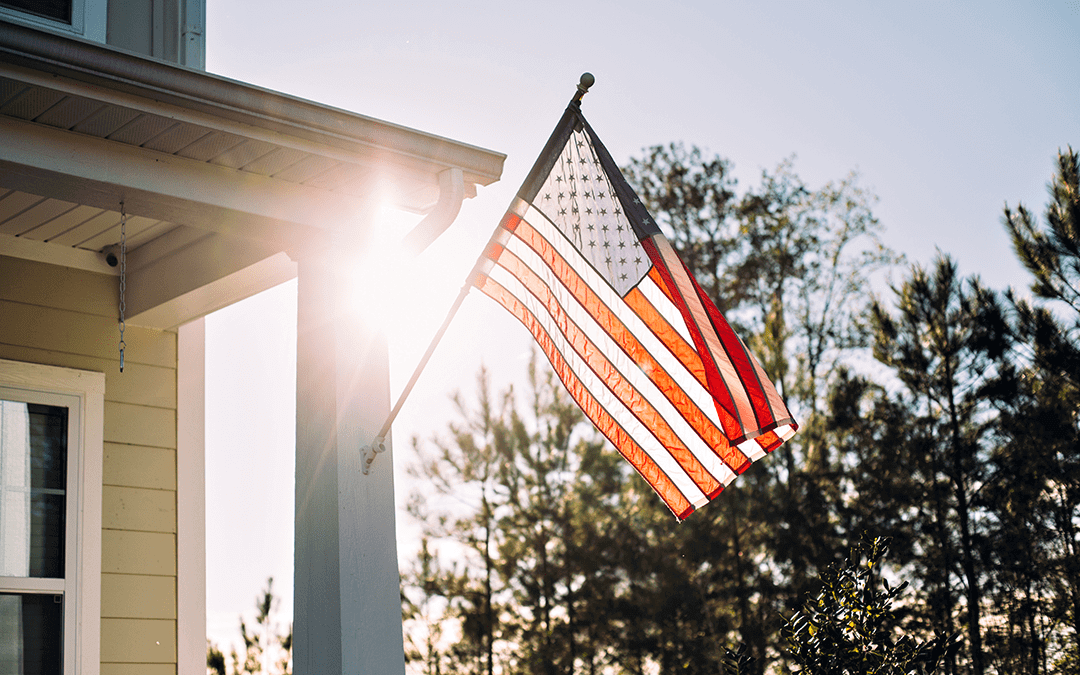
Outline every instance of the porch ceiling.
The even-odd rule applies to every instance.
[[[374,207],[383,204],[422,214],[439,198],[439,173],[453,168],[462,169],[467,197],[500,177],[504,155],[227,79],[124,52],[100,44],[48,33],[0,21],[0,230],[0,253],[115,274],[100,252],[120,242],[120,200],[126,209],[129,268],[182,273],[176,256],[192,256],[191,246],[231,253],[234,260],[136,306],[136,314],[149,312],[182,294],[219,281],[327,231],[362,235]],[[161,312],[151,323],[174,325],[210,310],[198,303],[185,313]],[[238,290],[210,304],[227,304],[260,289],[232,283]],[[280,282],[294,268],[277,264],[274,273],[254,286]]]

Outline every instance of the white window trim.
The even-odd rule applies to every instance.
[[[75,487],[76,508],[74,570],[67,570],[67,576],[76,590],[71,617],[65,609],[65,627],[74,626],[74,646],[66,648],[65,672],[93,675],[100,671],[101,512],[105,376],[101,373],[0,359],[0,386],[29,393],[59,394],[77,397],[79,404],[79,448],[69,448],[69,453],[78,452],[78,483]]]
[[[107,0],[72,0],[72,20],[71,24],[39,16],[7,7],[0,7],[0,19],[22,24],[35,28],[49,30],[77,36],[100,43],[105,43],[107,34]]]

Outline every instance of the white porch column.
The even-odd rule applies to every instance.
[[[297,409],[294,622],[294,675],[390,675],[404,673],[399,573],[396,548],[392,448],[379,456],[366,476],[360,470],[359,447],[372,439],[390,409],[387,346],[368,317],[356,317],[349,309],[350,293],[356,291],[343,281],[331,254],[302,254],[298,264]]]

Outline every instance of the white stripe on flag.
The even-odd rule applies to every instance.
[[[572,347],[558,328],[544,306],[506,269],[496,265],[491,271],[490,277],[504,287],[533,314],[552,340],[556,348],[583,384],[612,418],[627,431],[658,466],[665,472],[680,491],[696,508],[708,502],[707,498],[685,471],[636,416],[618,397],[614,395]]]
[[[651,277],[647,277],[637,286],[642,293],[673,328],[677,330],[682,337],[689,345],[694,346],[694,341],[679,310],[669,299]]]

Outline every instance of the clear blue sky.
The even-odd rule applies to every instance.
[[[1041,213],[1056,150],[1069,144],[1080,148],[1080,0],[872,2],[565,2],[360,3],[337,0],[303,4],[281,0],[207,0],[207,71],[508,154],[502,180],[466,203],[455,225],[426,254],[427,264],[411,272],[417,294],[428,298],[411,322],[396,322],[391,333],[394,391],[408,375],[474,259],[519,185],[585,70],[598,80],[584,101],[584,112],[619,163],[650,145],[681,140],[730,158],[743,188],[756,185],[760,172],[795,154],[795,170],[814,188],[858,169],[862,184],[881,197],[874,211],[886,228],[885,241],[913,262],[928,263],[938,248],[956,257],[964,274],[978,273],[990,287],[1026,286],[1000,223],[1002,205],[1023,202]],[[208,324],[208,604],[210,637],[227,641],[240,612],[249,611],[267,575],[291,597],[292,364],[295,285],[290,284],[211,317]],[[488,364],[498,385],[520,377],[529,346],[523,329],[481,297],[469,298],[394,428],[399,464],[410,459],[409,437],[437,432],[451,418],[445,395],[455,388],[471,393],[480,362]],[[413,489],[398,472],[398,496]]]

